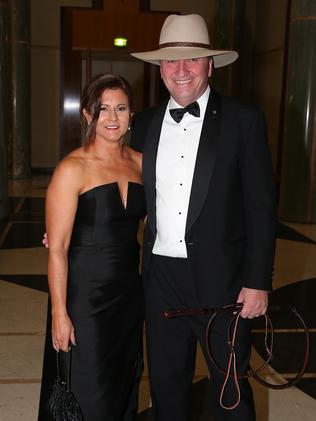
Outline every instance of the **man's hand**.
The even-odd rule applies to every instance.
[[[45,232],[43,236],[42,243],[46,248],[49,248],[48,238],[47,237],[47,233]]]
[[[263,290],[252,289],[244,287],[240,292],[236,303],[242,303],[243,307],[241,311],[240,316],[244,318],[251,318],[258,317],[265,314],[267,310],[268,304],[268,292]]]

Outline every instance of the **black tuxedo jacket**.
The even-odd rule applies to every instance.
[[[250,288],[266,290],[271,289],[275,244],[276,211],[275,188],[271,160],[266,141],[264,116],[261,110],[244,106],[236,100],[222,96],[211,90],[202,129],[196,161],[187,217],[185,238],[191,274],[194,279],[201,306],[212,307],[235,302],[240,289],[244,286]],[[143,176],[147,205],[148,221],[145,230],[143,250],[143,279],[146,286],[149,265],[156,234],[156,192],[155,188],[156,176],[156,159],[162,123],[167,103],[144,111],[135,118],[131,146],[143,152]]]

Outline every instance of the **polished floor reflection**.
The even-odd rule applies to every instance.
[[[37,413],[46,319],[47,299],[47,283],[46,272],[47,250],[41,246],[41,240],[44,229],[44,200],[48,177],[42,177],[12,183],[10,187],[10,198],[11,212],[10,221],[0,228],[0,406],[0,421],[36,421]],[[275,263],[274,290],[271,294],[271,304],[277,304],[283,307],[294,306],[306,320],[310,331],[311,343],[311,353],[304,379],[295,387],[281,391],[267,389],[252,381],[255,395],[258,421],[314,421],[316,416],[316,313],[314,303],[316,292],[316,225],[289,224],[281,221],[278,225],[277,253]],[[299,367],[304,350],[304,335],[297,321],[291,312],[287,311],[277,317],[275,334],[276,356],[269,367],[265,369],[264,378],[274,381],[276,377],[290,378]],[[194,421],[212,421],[208,400],[209,382],[205,363],[199,351],[197,361],[193,391]],[[152,421],[147,371],[145,371],[140,388],[139,420]],[[253,365],[260,364],[264,353],[262,328],[255,326],[254,339]]]

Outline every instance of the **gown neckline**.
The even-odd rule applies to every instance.
[[[114,182],[110,182],[97,185],[79,194],[79,198],[86,194],[91,192],[97,189],[109,186],[115,186],[117,187],[117,191],[119,195],[121,204],[124,210],[126,211],[127,209],[128,203],[129,189],[130,185],[134,185],[138,186],[143,187],[143,184],[138,182],[130,181],[127,182],[126,204],[124,204],[124,202],[122,198],[121,192],[119,188],[119,184],[118,181],[112,181]]]

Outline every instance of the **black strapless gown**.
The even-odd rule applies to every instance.
[[[71,388],[81,407],[85,421],[130,421],[135,419],[137,406],[137,387],[141,364],[140,359],[142,351],[142,332],[144,311],[143,292],[139,271],[139,245],[137,241],[137,233],[140,219],[145,215],[145,201],[143,185],[129,182],[126,208],[124,208],[117,183],[111,183],[95,187],[79,196],[78,206],[68,255],[69,267],[68,277],[67,310],[74,325],[77,345],[72,350]],[[47,395],[55,376],[55,357],[51,342],[51,319],[49,314],[48,318],[39,417],[40,421],[47,420],[45,406]]]

